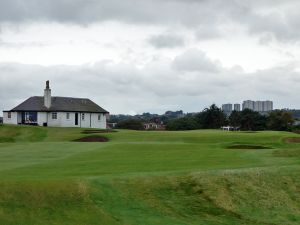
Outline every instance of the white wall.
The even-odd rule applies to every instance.
[[[47,112],[38,112],[37,115],[37,121],[39,126],[43,126],[44,123],[47,123]]]
[[[11,112],[11,118],[8,118],[8,112],[3,112],[3,123],[6,124],[18,124],[18,113],[16,112]]]
[[[90,128],[91,126],[90,121],[91,123],[90,118],[91,114],[89,113],[80,113],[80,126],[84,128]],[[84,118],[83,120],[83,116],[84,114]]]
[[[53,119],[52,116],[52,112],[49,112],[48,115],[48,126],[59,127],[79,127],[80,123],[77,124],[79,125],[75,125],[75,113],[69,113],[69,119],[67,119],[67,113],[65,112],[57,112],[57,119]]]
[[[80,113],[80,117],[81,121],[80,126],[86,128],[93,128],[106,129],[106,118],[105,114],[101,113],[84,113],[84,119],[83,121],[82,119],[82,115],[83,113]],[[100,120],[98,120],[98,115],[100,115]]]
[[[78,125],[75,125],[75,112],[69,112],[69,119],[67,119],[67,112],[57,112],[57,119],[52,119],[52,112],[38,112],[37,117],[37,121],[39,126],[43,126],[44,123],[47,123],[47,126],[52,127],[74,127],[93,128],[106,129],[106,115],[103,113],[84,113],[84,119],[83,121],[82,119],[82,115],[83,113],[78,113]],[[8,112],[3,112],[3,123],[6,124],[16,124],[21,123],[22,119],[21,117],[21,113],[13,112],[11,112],[11,117],[9,120],[8,116]],[[98,115],[100,115],[100,120],[98,120]]]
[[[91,125],[92,123],[92,128],[95,128],[106,129],[106,115],[102,113],[100,115],[100,120],[98,120],[98,117],[99,113],[92,113],[91,118],[92,118],[91,123],[92,121]]]
[[[75,112],[69,112],[69,119],[67,119],[67,112],[57,112],[57,119],[52,119],[52,114],[50,111],[48,114],[48,126],[59,127],[76,127],[91,128],[95,128],[106,129],[106,117],[104,113],[78,113],[78,125],[75,125]],[[100,115],[100,120],[98,120],[98,115]],[[83,118],[83,114],[84,114],[84,120]]]

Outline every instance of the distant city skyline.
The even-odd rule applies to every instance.
[[[237,103],[234,104],[230,103],[222,104],[221,108],[225,114],[230,115],[233,110],[240,111],[240,110],[249,109],[258,112],[268,112],[273,110],[273,101],[267,100],[264,101],[260,100],[252,101],[254,100],[245,100],[241,103],[243,104]],[[242,109],[241,107],[242,104]]]
[[[242,105],[242,109],[250,109],[254,111],[261,112],[265,112],[272,111],[273,109],[273,101],[267,100],[263,101],[259,100],[255,101],[249,100],[245,100]]]

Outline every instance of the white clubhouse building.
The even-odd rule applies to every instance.
[[[22,103],[9,111],[3,111],[3,124],[21,124],[56,127],[72,127],[95,128],[106,129],[106,117],[109,112],[105,110],[89,99],[83,98],[57,97],[51,97],[51,90],[49,86],[49,80],[46,83],[46,88],[44,91],[44,96],[38,96],[30,97]]]

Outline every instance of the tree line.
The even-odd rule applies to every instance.
[[[207,129],[219,129],[223,126],[231,126],[234,130],[251,131],[270,130],[287,131],[291,131],[295,129],[300,130],[300,128],[293,125],[295,123],[292,113],[282,110],[275,110],[266,114],[262,114],[249,109],[245,109],[241,111],[234,111],[228,116],[218,107],[214,104],[200,112],[196,113],[183,114],[182,110],[173,112],[169,111],[162,115],[145,113],[141,115],[132,116],[120,115],[111,117],[111,122],[117,122],[117,128],[124,129],[144,130],[143,122],[147,122],[162,123],[166,125],[166,130],[184,130]]]
[[[207,108],[202,111],[202,112],[169,121],[166,127],[167,130],[183,130],[206,129],[218,129],[224,126],[231,126],[237,130],[251,131],[270,130],[287,131],[291,131],[294,127],[294,120],[292,114],[288,112],[279,110],[275,110],[265,115],[258,112],[253,111],[249,109],[245,109],[241,111],[233,111],[228,118],[223,111],[214,104]]]

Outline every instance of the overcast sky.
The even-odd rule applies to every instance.
[[[146,112],[162,113],[168,110],[182,110],[186,112],[196,112],[213,103],[220,105],[227,102],[240,103],[245,99],[260,100],[273,100],[275,108],[300,108],[300,48],[299,44],[300,32],[300,1],[295,0],[111,0],[0,0],[0,111],[12,108],[30,96],[42,95],[46,80],[50,80],[52,96],[88,97],[113,114],[130,114]]]

